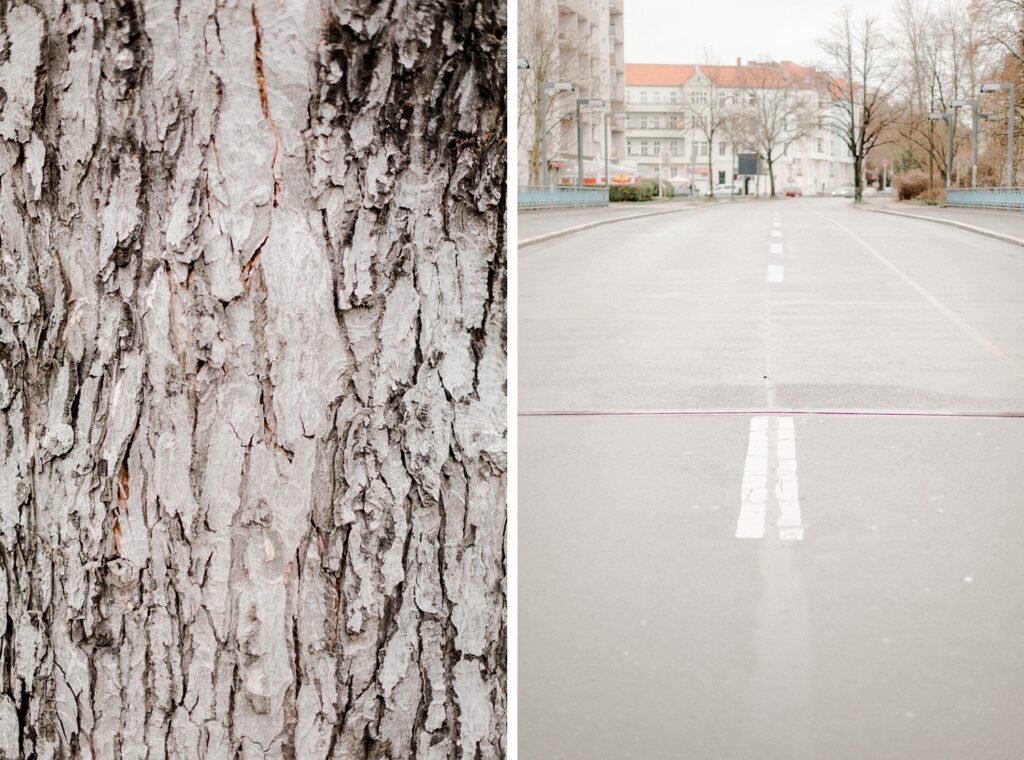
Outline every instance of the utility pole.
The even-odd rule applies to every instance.
[[[978,110],[978,99],[963,99],[954,101],[950,104],[954,110],[959,107],[970,107],[972,111],[972,160],[971,187],[976,189],[977,185],[978,132],[979,121]]]
[[[1012,188],[1014,184],[1013,168],[1015,119],[1015,84],[1011,82],[982,83],[980,90],[983,93],[1001,91],[1009,91],[1009,102],[1007,120],[1007,148],[1006,187]]]
[[[933,112],[929,114],[929,120],[945,120],[947,124],[947,159],[946,180],[945,185],[948,190],[951,186],[952,180],[953,148],[955,123],[955,112],[951,110],[944,112]]]
[[[539,102],[541,125],[542,157],[542,185],[548,188],[549,182],[548,161],[545,95],[549,90],[553,92],[570,92],[575,90],[574,84],[567,82],[541,82]]]
[[[584,172],[583,165],[581,106],[603,107],[606,102],[602,99],[578,98],[576,102],[577,147],[578,166],[577,167],[577,187],[583,187],[583,176]]]

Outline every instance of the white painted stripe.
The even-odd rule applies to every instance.
[[[770,254],[783,254],[783,243],[770,243]]]
[[[781,230],[777,229],[773,229],[771,232],[771,237],[774,238],[782,238],[783,235]]]
[[[736,538],[762,539],[765,531],[767,492],[768,424],[768,417],[755,417],[751,419],[748,447],[741,489],[741,505],[736,531]]]
[[[792,417],[779,417],[777,421],[777,461],[775,494],[781,513],[778,523],[780,540],[803,540],[804,534],[799,499],[795,442],[795,429]]]
[[[784,280],[784,266],[780,265],[770,265],[767,267],[766,282],[769,283],[782,283]]]
[[[779,218],[778,217],[774,217],[772,223],[773,223],[773,227],[777,228],[781,227],[781,222]]]

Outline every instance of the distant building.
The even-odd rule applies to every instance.
[[[549,93],[547,110],[549,175],[551,183],[575,183],[577,156],[576,100],[580,98],[604,100],[604,108],[584,108],[581,113],[584,178],[589,182],[604,182],[605,139],[605,113],[625,112],[624,0],[523,0],[519,4],[519,27],[518,56],[527,60],[531,68],[521,71],[519,80],[520,102],[518,117],[518,172],[520,185],[536,182],[540,158],[539,81],[570,81],[576,88],[574,92]],[[613,166],[624,161],[626,152],[625,119],[618,118],[609,120],[609,160]]]
[[[705,193],[710,184],[733,183],[738,154],[754,152],[742,126],[718,131],[711,143],[696,122],[712,100],[739,117],[753,102],[752,92],[761,88],[782,90],[789,102],[802,104],[803,112],[813,119],[804,136],[795,141],[775,163],[776,191],[795,186],[805,195],[824,194],[853,182],[853,161],[846,146],[828,127],[828,119],[838,105],[830,95],[825,73],[787,61],[776,63],[741,62],[738,58],[735,66],[680,64],[626,64],[626,159],[636,162],[640,176],[655,178],[659,174],[677,184],[690,184]],[[767,169],[763,177],[747,182],[749,192],[768,192]]]

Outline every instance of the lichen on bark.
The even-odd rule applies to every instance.
[[[40,1],[0,9],[0,758],[496,758],[505,756],[506,253],[505,248],[505,6],[503,0],[342,2]]]

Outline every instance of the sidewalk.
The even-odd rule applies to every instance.
[[[605,206],[585,208],[543,209],[526,209],[518,211],[518,242],[561,230],[587,224],[638,215],[687,210],[699,204],[694,202],[679,200],[667,200],[636,203],[613,203]]]
[[[862,205],[867,210],[917,217],[951,225],[988,235],[1024,246],[1024,212],[1008,210],[962,208],[956,207],[924,206],[906,202],[899,202],[889,199],[873,199]]]

